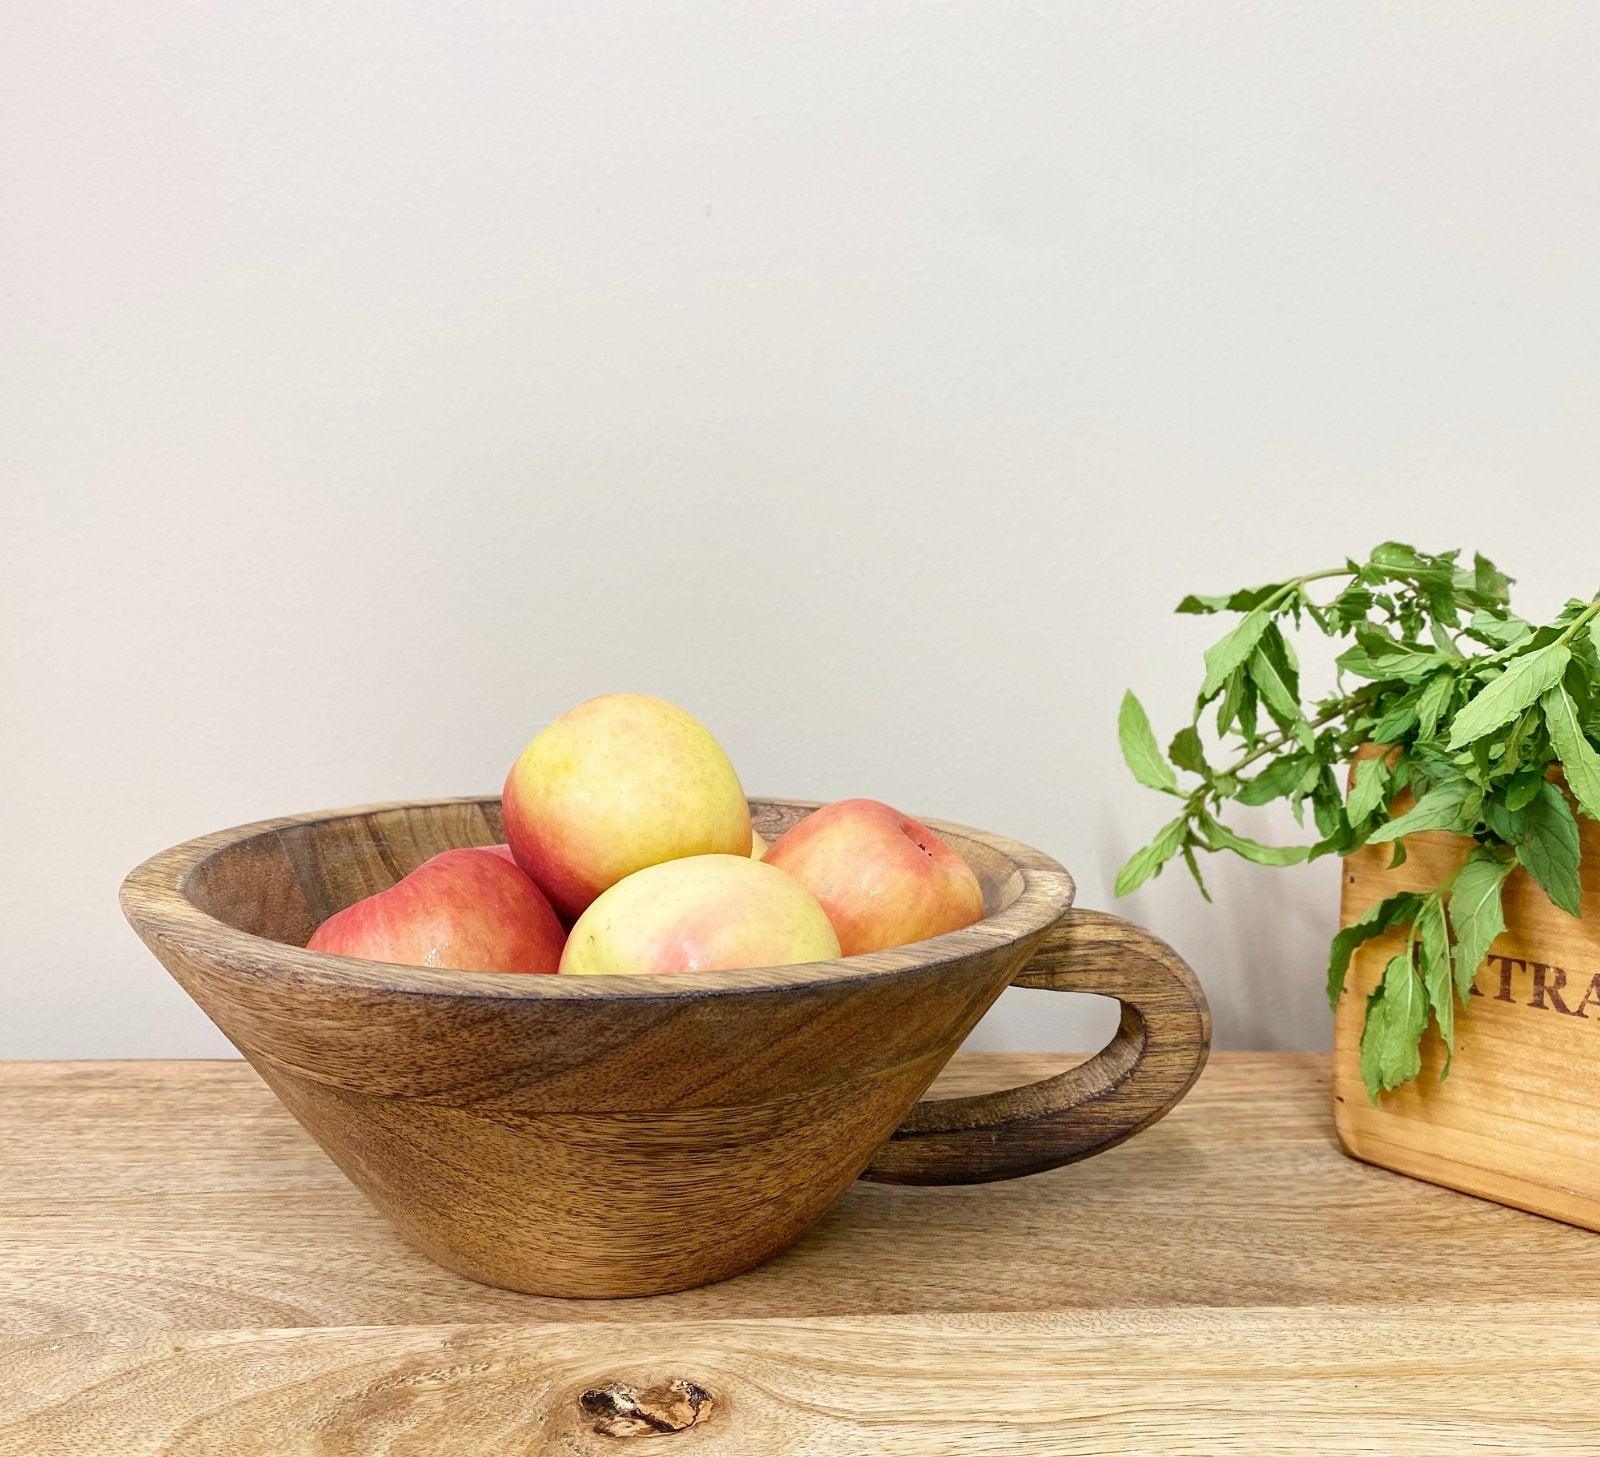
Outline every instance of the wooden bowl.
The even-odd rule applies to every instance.
[[[904,1183],[977,1182],[1034,1173],[1101,1151],[1156,1120],[1186,1093],[1206,1059],[1210,1019],[1190,969],[1158,939],[1112,915],[1072,909],[1072,878],[1042,853],[997,836],[932,821],[981,879],[988,914],[977,925],[918,944],[827,963],[673,976],[564,977],[433,970],[308,952],[303,945],[318,922],[448,848],[493,843],[502,838],[498,800],[464,798],[294,816],[212,834],[158,854],[127,877],[121,904],[135,930],[337,1164],[412,1243],[443,1265],[490,1285],[560,1296],[637,1296],[705,1284],[749,1269],[784,1249],[857,1177]],[[919,1096],[1007,984],[1106,994],[1124,1003],[1118,1034],[1095,1058],[1055,1078],[1004,1093],[918,1103]],[[795,801],[752,801],[755,826],[771,839],[815,808]]]

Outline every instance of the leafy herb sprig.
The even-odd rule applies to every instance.
[[[1361,561],[1219,596],[1183,598],[1179,613],[1243,615],[1204,655],[1204,675],[1191,718],[1162,751],[1140,701],[1126,693],[1118,716],[1122,753],[1139,783],[1181,801],[1177,813],[1124,865],[1114,888],[1126,895],[1180,857],[1209,901],[1196,853],[1229,851],[1263,865],[1288,865],[1377,843],[1393,843],[1394,866],[1405,859],[1404,835],[1438,828],[1473,837],[1477,844],[1456,873],[1432,890],[1392,894],[1333,938],[1328,969],[1329,1003],[1337,1003],[1354,949],[1388,930],[1407,928],[1406,941],[1367,1000],[1361,1048],[1362,1075],[1373,1099],[1419,1074],[1421,1038],[1431,1020],[1453,1054],[1457,1000],[1463,1007],[1491,943],[1504,929],[1501,890],[1519,864],[1568,914],[1579,915],[1579,837],[1573,809],[1600,820],[1600,598],[1570,601],[1552,622],[1537,627],[1510,611],[1509,579],[1481,554],[1464,566],[1457,551],[1433,555],[1389,541]],[[1223,819],[1226,804],[1256,806],[1286,798],[1301,825],[1308,805],[1319,838],[1309,845],[1267,845],[1235,831]],[[1349,644],[1337,658],[1334,688],[1307,701],[1290,632],[1307,626]],[[1571,800],[1549,773],[1561,767]],[[1405,794],[1414,801],[1401,814],[1392,810]]]

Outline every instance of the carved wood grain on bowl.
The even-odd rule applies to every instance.
[[[999,836],[933,822],[983,886],[985,917],[970,927],[906,947],[823,963],[688,975],[541,977],[434,970],[310,953],[303,946],[315,924],[446,849],[500,841],[499,802],[468,798],[294,816],[208,836],[153,857],[124,883],[123,908],[143,939],[343,1170],[410,1241],[443,1265],[490,1284],[547,1294],[603,1297],[656,1293],[718,1280],[755,1266],[792,1242],[858,1176],[902,1182],[969,1182],[1035,1172],[1109,1147],[1151,1122],[1182,1097],[1203,1064],[1210,1037],[1204,998],[1188,967],[1157,939],[1115,917],[1072,909],[1072,878],[1050,857]],[[912,1106],[994,999],[1027,965],[1026,984],[1112,995],[1125,1003],[1119,1034],[1099,1057],[1059,1078],[982,1098]],[[772,840],[814,807],[793,801],[751,801],[755,828]]]

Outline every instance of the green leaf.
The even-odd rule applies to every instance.
[[[1538,794],[1542,776],[1538,776],[1534,780],[1531,793],[1513,809],[1509,802],[1509,796],[1505,799],[1487,798],[1483,808],[1484,821],[1491,833],[1507,845],[1514,846],[1524,835],[1523,823],[1527,806]]]
[[[1474,614],[1469,623],[1469,630],[1484,639],[1501,647],[1508,647],[1530,636],[1533,630],[1525,620],[1514,615],[1502,617],[1486,611],[1479,611]]]
[[[1292,691],[1290,684],[1275,654],[1269,654],[1264,641],[1251,655],[1248,670],[1251,678],[1258,688],[1261,700],[1281,727],[1302,720],[1303,715],[1296,691]]]
[[[1177,782],[1170,766],[1162,755],[1145,710],[1131,691],[1126,691],[1118,715],[1118,734],[1123,757],[1135,779],[1146,787],[1171,793],[1177,792]]]
[[[1448,1072],[1449,1063],[1454,1047],[1454,1008],[1450,937],[1442,897],[1436,892],[1428,896],[1417,918],[1422,979],[1429,1003],[1447,1051],[1444,1073]]]
[[[1226,610],[1239,611],[1248,611],[1282,591],[1286,584],[1276,583],[1253,588],[1244,589],[1228,594],[1207,596],[1190,594],[1184,597],[1174,610],[1181,614],[1210,614]]]
[[[1511,579],[1497,569],[1493,563],[1479,553],[1474,554],[1474,589],[1477,596],[1492,602],[1503,603],[1507,600]]]
[[[1403,891],[1392,895],[1374,905],[1357,921],[1341,929],[1331,940],[1327,985],[1330,1005],[1336,1005],[1342,989],[1353,953],[1363,943],[1413,919],[1424,897],[1416,893]]]
[[[1231,850],[1254,863],[1272,866],[1283,866],[1301,863],[1310,857],[1313,846],[1270,846],[1239,835],[1207,815],[1204,826],[1212,848]]]
[[[1504,883],[1515,862],[1500,859],[1489,850],[1474,851],[1452,881],[1448,909],[1449,922],[1457,941],[1454,973],[1457,995],[1465,1002],[1477,973],[1495,940],[1506,929],[1501,901]]]
[[[1383,676],[1373,663],[1363,648],[1358,645],[1347,649],[1336,657],[1335,665],[1338,670],[1360,677],[1376,680]]]
[[[1372,564],[1379,567],[1404,570],[1418,567],[1421,563],[1417,549],[1407,544],[1395,541],[1387,541],[1375,547],[1369,555],[1369,559]]]
[[[1384,744],[1392,743],[1400,739],[1418,724],[1418,694],[1412,692],[1396,701],[1373,727],[1369,736],[1373,743]]]
[[[1324,765],[1312,793],[1314,817],[1320,836],[1333,841],[1343,836],[1348,830],[1343,793],[1338,779],[1330,767]]]
[[[1434,735],[1440,719],[1450,700],[1456,679],[1452,672],[1443,672],[1427,679],[1417,701],[1416,710],[1419,732],[1422,737],[1430,738]]]
[[[1513,658],[1505,670],[1477,692],[1455,716],[1449,742],[1452,749],[1460,748],[1506,724],[1531,705],[1560,680],[1571,657],[1570,651],[1564,644],[1555,643]]]
[[[1229,609],[1235,594],[1209,595],[1188,594],[1180,600],[1174,610],[1177,614],[1212,614]]]
[[[1301,780],[1307,769],[1306,761],[1298,755],[1291,755],[1273,760],[1262,772],[1242,785],[1236,797],[1240,803],[1253,806],[1264,804],[1292,792]]]
[[[1210,904],[1212,898],[1202,876],[1194,851],[1192,844],[1186,841],[1182,847],[1182,856],[1191,875],[1203,898]]]
[[[1246,663],[1270,623],[1270,616],[1258,606],[1251,610],[1232,630],[1204,653],[1206,672],[1200,695],[1201,701],[1207,701],[1221,689],[1231,673]]]
[[[1225,736],[1239,717],[1248,683],[1246,672],[1242,668],[1229,675],[1218,706],[1216,722],[1216,730],[1219,738]]]
[[[1414,966],[1409,947],[1388,962],[1383,977],[1368,999],[1361,1043],[1361,1066],[1368,1095],[1375,1103],[1380,1092],[1390,1090],[1415,1077],[1420,1070],[1420,1040],[1427,1022],[1428,1006],[1426,991]]]
[[[1555,784],[1543,780],[1536,796],[1520,814],[1520,833],[1514,845],[1518,859],[1545,891],[1553,903],[1574,916],[1579,915],[1581,892],[1579,878],[1580,853],[1578,827],[1566,798]]]
[[[1242,669],[1235,675],[1240,684],[1238,716],[1238,730],[1248,746],[1254,749],[1258,741],[1257,718],[1258,696],[1256,688],[1246,672]]]
[[[1185,726],[1176,733],[1168,747],[1168,759],[1179,768],[1208,778],[1211,772],[1205,760],[1203,746],[1198,731],[1192,726]]]
[[[1367,641],[1347,650],[1336,659],[1337,666],[1350,673],[1376,681],[1397,680],[1410,683],[1418,682],[1448,665],[1448,660],[1436,651],[1425,650],[1396,643],[1380,632],[1363,633]]]
[[[1458,829],[1470,805],[1475,818],[1479,791],[1466,779],[1456,779],[1447,781],[1431,789],[1406,813],[1386,823],[1369,836],[1369,843],[1381,843],[1396,840],[1407,834],[1436,829]]]
[[[1114,894],[1119,897],[1129,894],[1157,874],[1169,860],[1178,854],[1185,842],[1187,827],[1187,815],[1181,815],[1162,827],[1152,842],[1131,856],[1118,875],[1114,887]]]
[[[1463,656],[1443,622],[1436,618],[1429,623],[1429,633],[1440,653],[1453,662],[1463,661]]]
[[[1377,809],[1383,805],[1390,778],[1390,768],[1385,758],[1377,756],[1358,761],[1346,806],[1347,818],[1352,825],[1360,825]]]
[[[1429,651],[1408,647],[1403,647],[1396,650],[1372,657],[1375,669],[1385,678],[1394,679],[1413,684],[1419,683],[1449,664],[1449,660],[1436,651]]]
[[[1524,809],[1538,794],[1540,785],[1544,780],[1544,772],[1536,770],[1522,775],[1511,781],[1504,795],[1505,809],[1514,812]]]
[[[1542,714],[1526,709],[1514,722],[1500,747],[1500,762],[1502,769],[1512,770],[1522,762],[1524,749],[1528,740],[1542,722]],[[1545,766],[1549,761],[1547,756],[1541,759],[1537,766],[1541,779]],[[1484,741],[1473,746],[1475,751]]]
[[[1437,649],[1398,641],[1376,626],[1364,623],[1356,627],[1357,645],[1366,655],[1371,667],[1371,675],[1380,680],[1395,679],[1409,683],[1417,683],[1443,668],[1449,667],[1456,656],[1454,649],[1448,657]]]
[[[1292,642],[1275,623],[1268,633],[1264,635],[1262,646],[1274,658],[1290,687],[1292,693],[1298,700],[1299,690],[1299,661]]]
[[[1290,796],[1290,805],[1298,823],[1303,823],[1303,806],[1305,799],[1313,793],[1320,782],[1324,764],[1319,759],[1309,756],[1299,761],[1303,764],[1303,771]]]
[[[1337,595],[1330,605],[1330,613],[1342,623],[1348,625],[1364,620],[1373,605],[1373,594],[1365,587],[1353,581]]]
[[[1567,782],[1584,814],[1591,819],[1600,820],[1600,755],[1588,741],[1578,717],[1576,706],[1563,684],[1557,683],[1542,699],[1545,719],[1552,743],[1562,763]]]

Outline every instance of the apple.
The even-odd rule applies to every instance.
[[[750,858],[757,860],[763,860],[769,844],[760,833],[752,829],[752,841],[750,853]]]
[[[388,962],[457,970],[554,974],[558,969],[566,934],[548,901],[524,872],[492,848],[454,849],[434,856],[390,887],[337,912],[319,925],[307,943],[310,950]]]
[[[981,886],[968,864],[927,826],[879,801],[852,798],[820,808],[773,841],[762,863],[784,870],[805,886],[825,909],[846,956],[903,945],[958,929],[979,920],[984,912]]]
[[[748,806],[732,763],[706,728],[684,710],[653,696],[620,692],[594,698],[570,710],[531,741],[510,770],[503,792],[504,829],[516,862],[568,919],[579,916],[597,896],[637,870],[684,857],[718,853],[748,856],[752,845]]]
[[[794,877],[745,855],[713,854],[676,859],[639,870],[606,890],[586,910],[572,929],[560,965],[562,974],[667,973],[775,966],[838,958],[840,944],[822,907]]]

